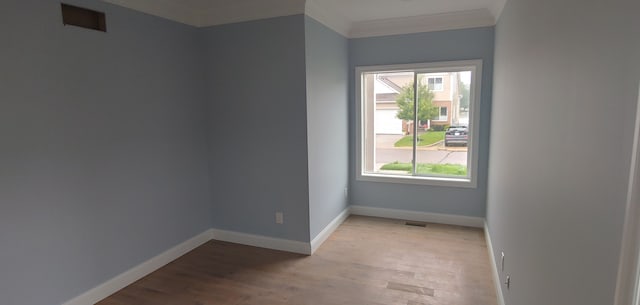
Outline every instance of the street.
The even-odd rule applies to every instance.
[[[457,164],[466,165],[467,163],[467,153],[462,151],[432,150],[417,150],[417,163]],[[376,163],[388,163],[396,161],[410,163],[412,159],[412,150],[403,148],[378,148],[376,151]]]
[[[467,151],[466,147],[446,147],[441,143],[431,147],[418,147],[416,159],[418,163],[453,164],[467,165]],[[394,147],[394,143],[402,137],[402,135],[376,135],[376,154],[375,158],[376,162],[379,166],[396,161],[409,164],[412,160],[412,148],[408,147],[398,148]]]

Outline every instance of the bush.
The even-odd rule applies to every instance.
[[[448,125],[432,125],[431,128],[432,131],[444,131],[450,126]]]

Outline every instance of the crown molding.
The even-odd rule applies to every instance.
[[[496,24],[499,19],[504,8],[506,4],[507,0],[497,0],[496,4],[492,7],[491,6],[490,10],[496,21]]]
[[[260,0],[246,0],[242,1],[233,1],[229,4],[225,5],[223,9],[211,7],[204,7],[200,9],[198,21],[196,26],[203,27],[242,22],[301,14],[305,14],[305,0],[272,0],[268,1]]]
[[[355,38],[427,32],[489,26],[494,26],[507,0],[499,0],[491,9],[482,9],[427,15],[352,22],[338,11],[324,5],[321,0],[257,0],[227,1],[217,0],[220,5],[215,6],[216,1],[192,0],[177,1],[173,0],[102,0],[105,2],[128,8],[196,27],[203,27],[256,20],[300,14],[305,14],[347,38]]]
[[[192,26],[200,26],[200,17],[197,11],[188,6],[169,0],[138,0],[134,1],[128,0],[101,0],[104,2],[112,4],[130,9],[177,22]]]
[[[496,19],[488,9],[480,9],[474,10],[438,14],[376,20],[368,21],[356,22],[352,24],[349,34],[349,38],[356,38],[391,35],[417,33],[459,29],[491,26],[495,25]]]
[[[293,15],[305,13],[305,0],[272,0],[268,1],[260,0],[226,1],[223,5],[213,7],[211,2],[192,0],[186,1],[164,0],[102,0],[105,2],[142,12],[196,27],[204,27],[248,21]]]
[[[345,17],[338,13],[328,9],[319,5],[317,1],[313,0],[307,0],[305,7],[305,14],[333,30],[343,36],[348,37],[351,28],[351,24]]]

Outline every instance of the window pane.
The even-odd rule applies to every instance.
[[[417,74],[418,84],[418,101],[419,127],[417,133],[416,162],[416,175],[468,177],[467,160],[467,137],[469,132],[468,105],[463,109],[462,98],[468,98],[468,89],[465,93],[465,88],[469,88],[471,71],[439,73],[437,78],[428,73]],[[431,90],[427,83],[434,78],[442,90]]]
[[[364,108],[367,113],[365,133],[364,170],[369,173],[383,173],[397,175],[419,175],[467,177],[468,102],[461,102],[468,99],[471,71],[460,72],[432,73],[419,73],[416,78],[413,72],[400,72],[368,73],[364,75],[364,95],[366,104]],[[418,82],[418,110],[417,133],[414,129],[414,77]],[[416,142],[416,171],[414,174],[413,157],[414,140]],[[440,87],[440,91],[430,89],[429,84]]]
[[[411,149],[413,141],[411,136],[404,136],[410,133],[413,127],[411,117],[413,117],[413,90],[414,72],[394,72],[392,73],[367,73],[362,77],[365,84],[363,92],[365,116],[364,171],[370,173],[384,173],[396,175],[410,175],[410,165],[413,158]]]
[[[443,77],[428,77],[427,80],[428,88],[433,91],[441,91],[444,89],[443,84]]]

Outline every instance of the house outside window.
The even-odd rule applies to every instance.
[[[443,91],[443,78],[441,77],[429,77],[428,80],[428,88],[433,91]]]
[[[446,107],[437,107],[439,108],[438,111],[439,115],[437,120],[440,121],[448,121],[448,108]]]
[[[477,183],[478,135],[482,60],[477,60],[429,63],[401,65],[356,67],[356,179],[363,181],[433,185],[476,188]],[[446,129],[451,125],[458,129],[448,133]]]

